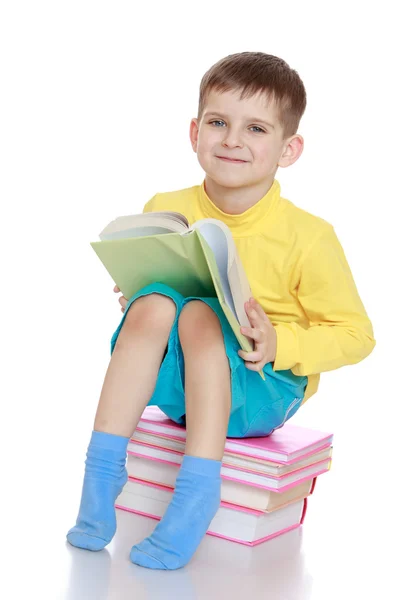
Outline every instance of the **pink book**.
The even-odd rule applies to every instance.
[[[254,546],[299,527],[304,522],[307,506],[307,497],[270,513],[242,507],[222,502],[208,529],[207,534],[250,546]],[[115,503],[116,508],[131,512],[158,520],[162,518],[172,497],[173,490],[165,486],[131,478],[127,483]]]
[[[329,447],[332,443],[333,434],[286,423],[284,426],[274,431],[270,436],[249,438],[227,438],[225,446],[225,453],[241,455],[283,464],[289,464],[314,453],[318,450]],[[170,420],[157,406],[147,406],[144,411],[132,439],[137,439],[149,443],[154,443],[154,438],[161,437],[176,442],[175,450],[181,450],[186,438],[186,429]]]
[[[136,457],[134,477],[144,480],[150,480],[165,485],[174,485],[174,481],[183,459],[183,453],[176,451],[163,449],[132,441],[128,445],[127,452],[128,456]],[[268,475],[230,467],[222,464],[221,471],[222,480],[229,480],[242,485],[253,486],[280,493],[285,492],[328,471],[331,466],[331,457],[282,476]]]

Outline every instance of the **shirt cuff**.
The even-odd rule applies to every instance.
[[[296,334],[293,332],[291,323],[281,323],[274,326],[277,336],[277,350],[275,360],[273,364],[273,369],[274,371],[290,369],[296,365],[298,361],[298,343]]]

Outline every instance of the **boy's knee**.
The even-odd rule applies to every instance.
[[[142,296],[133,302],[129,308],[124,322],[123,329],[132,330],[158,331],[160,333],[166,330],[170,331],[176,316],[176,306],[174,301],[170,298],[156,293],[153,293],[146,296]]]
[[[200,347],[203,341],[207,345],[215,341],[222,339],[222,332],[218,317],[210,307],[205,302],[194,300],[186,304],[183,308],[179,317],[178,324],[178,333],[182,346],[196,344],[196,347]]]

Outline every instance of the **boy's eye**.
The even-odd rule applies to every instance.
[[[265,131],[259,127],[257,126],[252,126],[251,129],[255,129],[258,131],[254,131],[257,133],[262,132],[260,133],[265,133]],[[211,126],[212,125],[220,123],[224,124],[224,121],[220,120],[215,120],[210,122]]]

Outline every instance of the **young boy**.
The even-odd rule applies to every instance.
[[[230,227],[255,299],[246,309],[252,327],[242,330],[256,345],[251,353],[241,351],[216,298],[185,298],[169,287],[159,283],[148,286],[129,299],[119,298],[124,315],[111,341],[111,359],[104,381],[88,451],[80,508],[76,524],[66,535],[71,545],[98,551],[110,542],[116,530],[115,501],[127,480],[126,461],[127,444],[147,404],[157,405],[172,419],[187,426],[186,449],[172,501],[151,536],[133,547],[129,558],[138,565],[158,569],[174,569],[184,566],[194,554],[220,504],[220,471],[226,437],[265,436],[284,424],[318,388],[320,373],[362,361],[375,347],[372,326],[359,296],[346,258],[332,226],[281,197],[279,184],[275,178],[278,167],[286,168],[296,162],[303,151],[303,138],[296,133],[306,106],[306,93],[300,77],[281,58],[257,52],[245,52],[224,57],[205,74],[201,82],[198,115],[190,124],[190,139],[206,177],[201,185],[174,192],[157,194],[145,205],[144,211],[172,210],[183,213],[191,223],[205,217],[219,218]],[[265,381],[256,372],[263,369]]]

